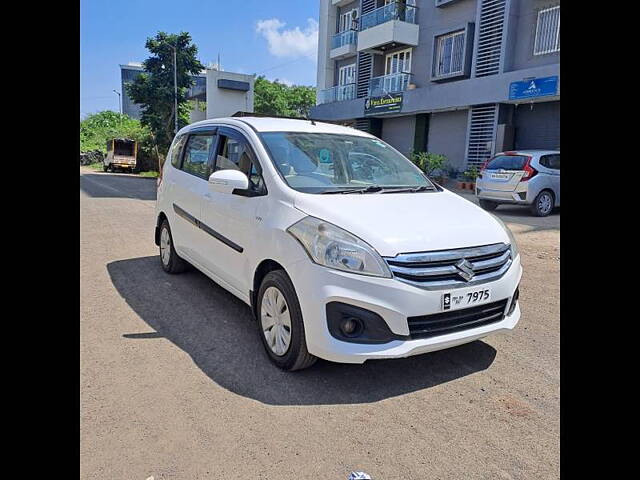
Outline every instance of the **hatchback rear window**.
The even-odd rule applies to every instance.
[[[522,170],[526,163],[527,157],[519,155],[498,155],[489,161],[485,169],[498,170],[496,169],[513,170]]]

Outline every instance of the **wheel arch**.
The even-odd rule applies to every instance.
[[[258,318],[257,307],[257,294],[263,279],[269,273],[276,270],[281,270],[288,274],[283,266],[278,262],[272,259],[264,259],[259,263],[254,272],[252,285],[252,289],[249,293],[251,305],[251,309],[255,320]]]
[[[160,227],[162,223],[167,217],[165,213],[161,211],[158,215],[156,224],[155,229],[154,237],[155,245],[158,246],[160,245]]]

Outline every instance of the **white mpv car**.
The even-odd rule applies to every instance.
[[[252,307],[261,339],[271,360],[286,371],[309,367],[317,357],[337,362],[362,363],[369,359],[399,358],[447,348],[513,329],[519,319],[518,288],[522,272],[517,246],[510,231],[498,218],[432,182],[402,154],[374,136],[355,129],[305,120],[245,117],[205,120],[185,127],[175,136],[158,183],[156,240],[163,269],[169,273],[181,272],[188,262]]]

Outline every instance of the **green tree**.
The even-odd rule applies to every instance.
[[[134,102],[142,106],[141,123],[150,129],[161,155],[165,155],[174,137],[174,76],[173,47],[176,48],[177,77],[178,129],[188,124],[190,108],[189,103],[186,99],[186,92],[193,84],[192,75],[198,74],[205,68],[196,57],[198,49],[192,42],[191,36],[185,31],[178,34],[168,34],[164,32],[158,32],[155,37],[148,37],[145,46],[152,55],[143,62],[144,72],[137,76],[135,80],[126,86],[127,93]]]
[[[276,80],[272,81],[267,80],[264,76],[258,76],[255,81],[254,90],[254,109],[256,113],[268,115],[284,116],[305,118],[309,116],[310,108],[315,105],[316,93],[313,87],[295,85],[289,86]]]
[[[86,152],[98,150],[106,154],[106,141],[115,138],[127,138],[135,140],[139,142],[146,142],[150,136],[150,131],[137,120],[126,115],[111,111],[104,111],[89,115],[84,120],[80,121],[80,152]]]

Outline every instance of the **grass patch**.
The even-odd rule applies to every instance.
[[[101,162],[90,164],[85,166],[88,168],[90,168],[90,169],[99,171],[103,170],[103,163]]]
[[[158,177],[159,173],[160,172],[152,171],[143,171],[145,172],[140,172],[139,175],[143,177],[156,178]]]

